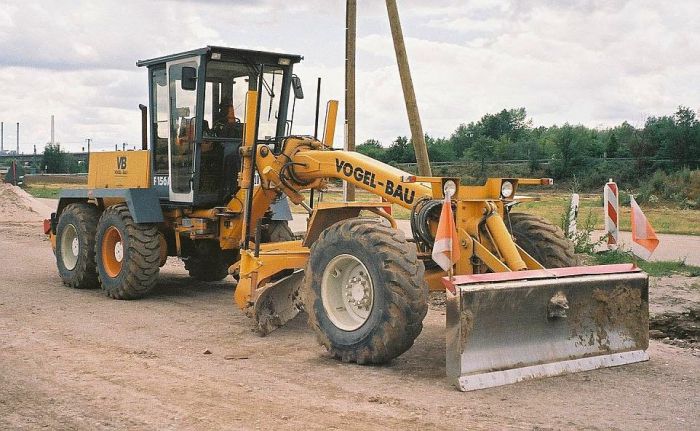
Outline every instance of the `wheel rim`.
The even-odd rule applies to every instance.
[[[114,278],[121,272],[124,253],[122,237],[118,229],[112,226],[107,229],[102,242],[101,253],[103,265],[105,271],[109,277]]]
[[[62,234],[60,247],[61,251],[61,256],[64,267],[68,270],[73,270],[77,264],[80,248],[79,240],[75,226],[72,224],[68,224],[64,229]]]
[[[321,282],[321,296],[323,305],[327,315],[333,324],[340,329],[346,331],[352,331],[361,327],[368,319],[372,308],[374,292],[372,280],[366,267],[360,260],[351,255],[341,254],[331,260],[324,271]]]

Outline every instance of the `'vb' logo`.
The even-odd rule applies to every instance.
[[[118,174],[122,174],[122,175],[127,173],[126,168],[127,170],[127,157],[125,156],[118,156],[116,162],[117,160],[117,167],[115,170],[115,174],[120,175]]]
[[[117,168],[118,170],[122,170],[126,169],[127,165],[127,157],[123,156],[119,156],[118,158],[117,156]]]

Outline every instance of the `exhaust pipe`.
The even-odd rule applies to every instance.
[[[142,150],[147,150],[147,108],[144,104],[139,104],[139,108],[141,112],[142,132]]]

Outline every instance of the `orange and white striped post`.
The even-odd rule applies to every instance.
[[[607,240],[608,248],[612,248],[617,247],[618,241],[618,220],[619,208],[618,189],[617,184],[611,179],[604,185],[604,218],[605,230],[607,234]]]

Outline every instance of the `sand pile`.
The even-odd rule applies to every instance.
[[[6,183],[0,183],[0,222],[32,222],[41,221],[45,218],[48,218],[53,209],[35,198],[19,187]]]

